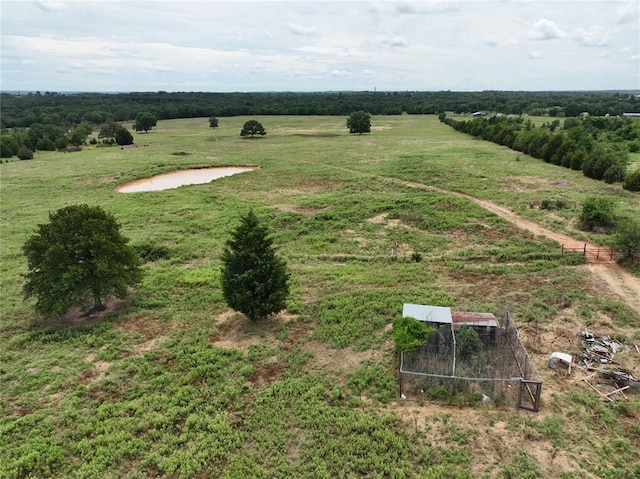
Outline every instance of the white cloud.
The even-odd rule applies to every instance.
[[[425,2],[398,2],[395,7],[396,13],[404,15],[428,15],[455,11],[459,9],[458,5],[454,2],[443,0],[432,0]]]
[[[498,46],[499,44],[498,40],[494,35],[490,35],[486,37],[485,36],[484,43],[490,46]]]
[[[295,35],[308,36],[314,35],[316,32],[316,28],[309,26],[304,26],[288,22],[287,25],[291,33]]]
[[[381,39],[382,43],[386,44],[392,47],[405,47],[409,44],[407,40],[401,36],[396,36],[392,38],[384,37]]]
[[[611,39],[609,32],[603,26],[593,26],[588,31],[580,28],[576,30],[574,35],[576,39],[582,46],[591,47],[601,47],[608,46]]]
[[[527,38],[531,40],[550,40],[565,37],[566,33],[559,28],[554,22],[546,19],[541,19],[534,23],[528,33]]]
[[[640,15],[640,8],[637,2],[626,2],[617,8],[617,21],[624,24],[629,23],[634,23],[637,25]]]
[[[568,0],[553,2],[538,0],[448,0],[351,0],[276,0],[263,9],[257,0],[188,0],[181,2],[162,0],[39,0],[2,1],[2,27],[0,43],[0,87],[4,90],[140,91],[151,90],[181,91],[203,89],[208,91],[307,90],[335,90],[377,86],[378,90],[575,89],[638,89],[638,1],[604,0]],[[553,50],[540,41],[571,37]],[[600,46],[596,52],[580,45]],[[538,59],[544,59],[545,72],[540,69]],[[56,67],[66,72],[64,76],[55,74]]]
[[[34,2],[37,7],[42,10],[48,12],[57,12],[70,10],[70,6],[67,2],[48,0],[38,0]]]

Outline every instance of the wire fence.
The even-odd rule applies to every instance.
[[[499,318],[499,327],[472,326],[481,341],[481,347],[471,353],[456,345],[456,334],[464,326],[449,324],[427,323],[437,330],[425,345],[410,353],[400,353],[399,370],[399,393],[410,399],[416,399],[422,395],[432,398],[445,395],[461,395],[481,398],[499,405],[505,404],[535,411],[539,409],[542,381],[519,337],[517,330],[509,312],[504,312]]]

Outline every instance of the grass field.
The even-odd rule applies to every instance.
[[[640,476],[640,398],[607,405],[584,383],[546,368],[550,351],[579,352],[578,331],[586,327],[624,342],[630,367],[640,373],[640,360],[630,345],[640,343],[640,318],[571,257],[558,255],[559,245],[521,230],[470,201],[450,194],[414,187],[422,184],[490,200],[548,228],[586,238],[574,228],[581,202],[591,194],[613,195],[622,214],[640,217],[640,195],[455,132],[432,116],[374,116],[370,135],[348,135],[344,117],[281,117],[221,118],[219,129],[210,129],[206,118],[162,121],[148,134],[135,134],[135,147],[87,147],[76,153],[38,152],[34,160],[1,164],[0,414],[0,477],[177,477],[270,478],[274,477],[513,478],[631,478]],[[542,411],[536,414],[504,408],[398,401],[390,323],[405,303],[435,304],[463,311],[495,312],[509,307],[544,381]],[[98,205],[115,215],[132,244],[167,247],[168,257],[144,264],[145,278],[126,303],[111,301],[108,316],[87,318],[73,313],[54,321],[38,320],[21,291],[26,264],[20,247],[52,211],[77,202]],[[239,216],[252,208],[272,230],[274,241],[292,271],[292,295],[286,312],[254,325],[225,306],[219,285],[220,252]],[[117,193],[114,188],[129,181],[183,168],[220,165],[257,165],[259,169],[206,184],[150,193]],[[253,118],[261,122],[269,134],[257,139],[240,138],[242,123]],[[551,211],[529,207],[544,200],[564,200],[569,207]]]

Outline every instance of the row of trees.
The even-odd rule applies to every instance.
[[[10,158],[15,156],[23,160],[33,158],[35,151],[46,151],[63,150],[70,146],[79,147],[87,143],[87,138],[96,130],[96,125],[87,121],[82,121],[69,129],[61,125],[37,123],[32,125],[28,128],[15,128],[10,131],[3,129],[0,134],[0,158]],[[111,144],[126,145],[133,144],[134,138],[130,131],[120,123],[110,120],[103,124],[99,129],[98,139],[102,139],[104,144]],[[133,126],[134,130],[147,132],[157,125],[158,118],[150,112],[141,112],[136,115]]]
[[[92,93],[70,94],[53,93],[20,95],[3,93],[0,98],[3,112],[0,126],[7,128],[28,127],[37,123],[70,127],[85,121],[94,125],[100,125],[109,121],[120,122],[134,120],[140,111],[152,113],[158,119],[208,117],[214,115],[221,117],[248,115],[347,115],[351,112],[362,110],[374,114],[436,114],[442,112],[468,113],[481,110],[515,114],[547,115],[561,117],[574,117],[588,111],[592,116],[619,115],[624,112],[640,112],[640,99],[631,92],[507,92],[503,91],[459,92],[444,91],[436,92],[378,92],[364,91],[360,92],[328,92],[306,93],[280,92],[249,93],[157,92],[106,94]]]
[[[458,131],[503,145],[549,163],[581,171],[588,177],[610,183],[623,182],[623,187],[632,191],[640,191],[640,172],[636,171],[627,174],[627,166],[629,159],[629,151],[640,151],[640,123],[631,119],[610,117],[594,118],[576,118],[566,119],[561,127],[559,119],[537,127],[529,120],[522,117],[494,116],[487,118],[475,118],[471,120],[456,120],[441,113],[440,120]]]
[[[126,297],[129,288],[139,283],[143,275],[140,258],[135,248],[128,244],[130,240],[121,234],[119,225],[114,216],[106,212],[100,206],[92,207],[85,204],[64,207],[49,216],[49,222],[38,226],[37,231],[23,244],[23,252],[27,259],[28,267],[24,289],[25,298],[36,297],[35,310],[45,316],[63,315],[71,306],[83,306],[90,296],[93,300],[92,311],[105,309],[104,300],[107,296]],[[241,218],[239,225],[232,233],[222,254],[222,274],[221,287],[228,306],[243,313],[253,322],[285,309],[289,290],[289,272],[285,261],[277,256],[267,228],[260,222],[252,210]]]

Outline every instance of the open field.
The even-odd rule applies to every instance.
[[[373,116],[371,135],[349,136],[343,117],[221,117],[219,129],[210,129],[206,118],[163,121],[148,134],[136,134],[134,147],[87,148],[77,153],[38,152],[35,160],[1,164],[0,338],[0,477],[214,477],[577,478],[632,478],[640,476],[640,396],[618,403],[606,403],[580,379],[584,372],[577,370],[568,378],[546,366],[550,351],[580,352],[579,331],[586,328],[624,343],[619,360],[639,377],[640,315],[628,292],[617,291],[574,256],[559,256],[560,243],[497,216],[494,205],[546,231],[600,244],[603,238],[575,230],[581,200],[596,193],[614,195],[621,213],[640,216],[640,195],[455,132],[432,116]],[[544,380],[542,409],[538,414],[498,407],[452,405],[398,400],[390,324],[405,302],[449,306],[458,311],[511,311],[526,347]],[[87,318],[73,312],[57,321],[40,322],[22,299],[23,242],[56,208],[75,203],[99,205],[116,216],[133,244],[167,246],[170,256],[144,264],[145,278],[128,302],[111,302],[111,315]],[[219,255],[231,229],[250,207],[272,228],[274,241],[293,272],[290,308],[265,322],[252,324],[226,308],[219,286]],[[127,182],[184,167],[256,164],[260,169],[205,184],[152,193],[117,193],[114,188]],[[244,139],[238,134],[245,120],[260,120],[269,134],[262,138]],[[569,207],[554,211],[530,207],[544,200],[564,200]]]

